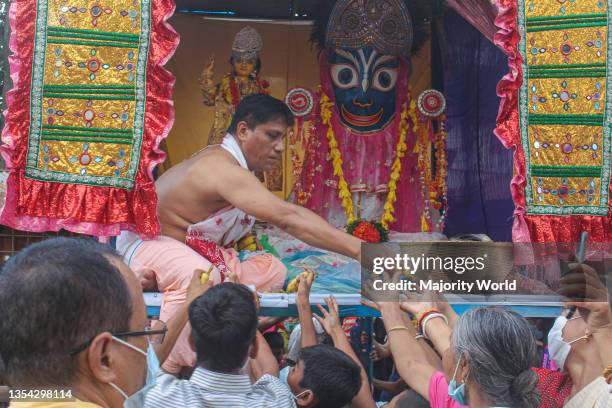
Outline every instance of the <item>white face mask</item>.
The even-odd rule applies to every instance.
[[[155,384],[156,377],[159,370],[160,364],[152,344],[149,343],[147,353],[133,345],[118,338],[113,337],[114,340],[138,352],[147,358],[147,375],[145,385],[133,395],[129,396],[120,388],[115,383],[109,383],[115,390],[123,396],[125,400],[123,404],[124,408],[140,408],[144,407],[145,398],[148,392]]]
[[[564,340],[562,335],[563,329],[567,325],[568,319],[564,316],[559,316],[556,320],[548,335],[548,345],[550,358],[553,360],[556,366],[563,370],[564,368],[565,362],[571,350],[571,344],[572,344],[580,340],[586,339],[590,336],[586,334],[583,336],[568,342]],[[579,316],[569,319],[573,320],[581,317]]]

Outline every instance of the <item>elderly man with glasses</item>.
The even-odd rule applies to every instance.
[[[110,248],[96,243],[92,240],[57,238],[32,245],[10,259],[0,273],[0,303],[3,312],[0,322],[0,376],[10,388],[11,407],[88,407],[141,407],[146,393],[153,385],[159,365],[168,355],[178,335],[187,322],[187,308],[189,303],[207,290],[210,284],[200,284],[199,273],[195,272],[188,292],[186,306],[166,324],[148,319],[140,285],[134,274]]]

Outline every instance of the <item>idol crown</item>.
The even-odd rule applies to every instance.
[[[403,1],[399,0],[338,0],[332,11],[326,33],[326,48],[341,48],[356,49],[371,45],[381,53],[399,56],[404,56],[411,50],[413,39],[413,28],[412,21],[409,11]]]
[[[232,46],[233,54],[241,58],[252,59],[257,58],[259,53],[263,47],[263,42],[261,37],[255,29],[249,26],[246,26],[236,34]]]

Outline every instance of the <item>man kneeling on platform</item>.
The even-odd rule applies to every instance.
[[[255,285],[258,291],[281,290],[287,270],[279,260],[268,254],[254,256],[243,262],[239,261],[237,252],[231,249],[232,245],[249,233],[256,219],[271,223],[311,245],[359,259],[360,240],[337,229],[309,210],[282,200],[267,190],[252,172],[272,170],[284,151],[284,138],[295,120],[285,103],[269,96],[258,94],[247,97],[239,104],[228,132],[221,145],[210,146],[165,172],[156,183],[158,199],[158,213],[162,235],[153,240],[143,240],[131,233],[124,232],[117,241],[117,247],[133,270],[152,272],[156,289],[165,293],[160,315],[161,320],[167,320],[183,302],[192,271],[212,269],[211,278],[216,283],[222,282],[228,273],[234,273],[242,284]],[[170,373],[179,373],[183,367],[194,367],[197,355],[188,347],[190,327],[186,327],[163,368]],[[143,285],[150,281],[144,278]]]

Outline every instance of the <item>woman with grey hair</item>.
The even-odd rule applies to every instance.
[[[452,333],[441,314],[434,309],[421,309],[417,316],[421,333],[417,333],[406,313],[401,310],[399,303],[385,302],[372,306],[380,310],[387,331],[392,354],[398,371],[408,385],[428,400],[433,408],[458,408],[466,405],[472,408],[506,407],[515,408],[536,408],[540,400],[537,389],[538,377],[531,369],[537,362],[536,344],[526,320],[517,314],[504,308],[490,307],[476,308],[466,312],[458,319]],[[438,350],[445,350],[442,354],[443,372],[439,372],[428,360],[420,348],[419,339],[423,336],[431,339]]]

